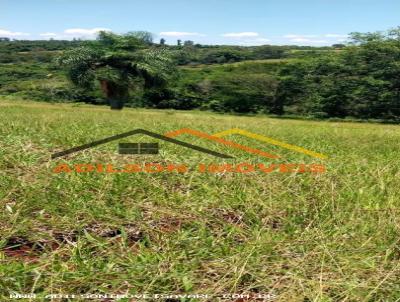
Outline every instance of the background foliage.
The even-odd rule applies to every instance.
[[[143,32],[129,33],[123,36],[102,33],[96,41],[0,41],[0,94],[52,102],[85,102],[95,104],[105,104],[99,85],[95,83],[94,87],[78,88],[69,83],[67,71],[56,64],[56,59],[68,52],[82,53],[82,49],[97,47],[97,51],[105,53],[112,48],[131,57],[139,50],[144,54],[159,49],[167,50],[178,68],[164,85],[143,87],[132,84],[126,101],[127,106],[181,109],[195,109],[212,110],[220,112],[261,113],[319,118],[342,118],[375,119],[394,121],[400,121],[400,46],[399,29],[393,29],[386,32],[364,33],[350,33],[351,39],[347,45],[335,45],[331,47],[274,46],[268,45],[253,47],[225,46],[211,46],[195,44],[190,40],[176,46],[154,43],[150,34]],[[103,71],[109,71],[107,65]]]

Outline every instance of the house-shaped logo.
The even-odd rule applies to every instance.
[[[244,152],[271,159],[276,159],[280,156],[257,149],[236,143],[232,141],[222,138],[228,135],[237,134],[259,141],[297,152],[302,153],[315,158],[322,159],[327,159],[326,155],[319,153],[294,145],[289,144],[269,137],[257,134],[241,129],[231,129],[212,135],[196,130],[187,128],[183,128],[175,131],[169,132],[164,135],[142,129],[137,129],[95,141],[52,154],[51,158],[54,159],[68,155],[91,148],[114,141],[136,135],[140,134],[171,143],[216,157],[226,159],[232,159],[233,157],[227,154],[221,153],[199,146],[175,139],[178,135],[187,134],[203,139],[216,142],[230,148],[242,150]],[[119,154],[136,154],[140,155],[149,154],[158,154],[159,150],[159,143],[119,143]]]

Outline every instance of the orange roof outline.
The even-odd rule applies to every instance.
[[[214,136],[197,130],[195,130],[188,128],[183,128],[181,129],[165,133],[164,135],[171,138],[184,134],[189,134],[205,139],[217,142],[224,145],[237,149],[244,151],[248,153],[255,154],[264,157],[272,159],[276,159],[280,157],[279,156],[268,153],[261,150],[256,149],[232,142],[219,137]]]

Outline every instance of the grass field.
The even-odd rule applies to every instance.
[[[85,105],[66,105],[3,100],[0,104],[0,232],[0,285],[1,301],[8,301],[11,293],[55,294],[112,293],[194,293],[216,295],[231,293],[273,293],[278,301],[400,301],[400,161],[400,127],[392,125],[285,120],[256,116],[252,117],[221,115],[204,112],[190,112],[126,109],[121,112],[112,112],[108,108]],[[330,158],[322,160],[276,146],[234,135],[224,138],[278,155],[281,159],[267,159],[186,135],[178,139],[235,156],[234,160],[224,160],[160,141],[161,154],[151,156],[117,155],[115,142],[52,161],[49,156],[54,152],[140,127],[160,134],[186,127],[212,134],[232,128],[240,128],[325,154]],[[326,173],[130,173],[53,173],[53,168],[60,163],[109,163],[116,164],[149,162],[198,164],[229,161],[256,163],[323,163],[327,168]],[[125,142],[154,142],[149,137],[124,138]],[[215,297],[208,301],[220,301]]]

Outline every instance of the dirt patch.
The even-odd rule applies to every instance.
[[[40,241],[34,242],[25,237],[21,236],[15,236],[7,239],[5,246],[1,250],[6,256],[22,260],[28,262],[36,262],[45,251],[57,249],[59,246],[57,242],[51,241]]]
[[[121,239],[125,232],[127,239],[129,245],[132,245],[144,239],[144,234],[140,228],[133,224],[126,224],[119,228],[112,227],[99,224],[93,224],[83,229],[89,233],[90,233],[103,238],[116,239]]]
[[[162,217],[162,218],[152,223],[152,227],[153,226],[158,230],[164,233],[171,233],[177,231],[181,228],[184,223],[185,222],[181,219],[176,217]]]
[[[123,237],[123,233],[126,236],[128,245],[132,246],[143,239],[145,237],[143,232],[134,225],[124,225],[120,228],[105,227],[105,226],[98,224],[92,224],[79,231],[75,230],[69,231],[49,231],[47,235],[51,239],[41,239],[37,240],[23,236],[13,236],[7,239],[4,247],[0,251],[2,252],[8,257],[27,262],[37,262],[42,254],[55,251],[66,245],[75,245],[81,235],[82,237],[85,231],[91,235],[96,237],[120,241]]]

